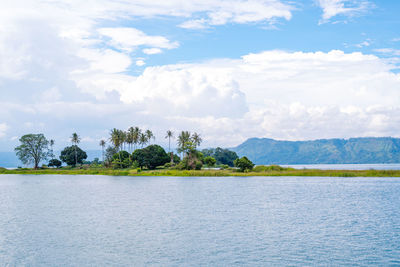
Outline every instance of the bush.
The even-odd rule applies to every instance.
[[[254,165],[248,158],[244,156],[244,157],[235,160],[234,163],[235,166],[238,167],[241,172],[248,171],[252,170],[254,166]]]
[[[54,167],[58,168],[61,167],[62,163],[60,160],[56,159],[51,159],[49,162],[48,166],[50,167]]]
[[[254,172],[261,172],[276,171],[280,171],[287,170],[287,168],[282,167],[278,165],[272,165],[268,166],[262,165],[257,165],[259,166],[255,166],[253,169]]]
[[[145,167],[151,170],[155,169],[157,166],[161,166],[169,162],[170,162],[170,157],[161,146],[157,145],[151,145],[147,147],[142,149],[138,149],[133,152],[132,156],[133,160],[136,160],[141,168]]]

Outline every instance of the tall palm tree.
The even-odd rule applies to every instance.
[[[191,137],[191,133],[188,131],[183,131],[178,135],[177,142],[178,148],[178,152],[185,153],[187,152],[187,148],[188,144],[190,141]]]
[[[200,135],[195,132],[194,134],[193,132],[192,139],[191,137],[193,143],[195,147],[200,146],[200,145],[202,141],[202,137],[201,139]]]
[[[126,141],[127,142],[130,153],[132,152],[132,145],[134,142],[134,133],[135,129],[132,127],[130,127],[127,132],[127,136]]]
[[[102,160],[104,164],[104,150],[106,143],[106,141],[102,139],[103,140],[100,140],[99,144],[102,148]]]
[[[143,133],[140,133],[139,138],[139,144],[141,145],[142,149],[143,147],[148,141],[147,135]]]
[[[121,153],[118,152],[120,152],[123,140],[123,136],[122,132],[124,131],[113,128],[110,132],[110,137],[109,139],[116,149],[117,149],[120,161],[121,164]]]
[[[155,137],[152,131],[150,130],[146,130],[145,134],[147,139],[147,141],[150,145],[151,139],[155,139]]]
[[[171,152],[170,145],[171,138],[173,138],[173,132],[171,130],[167,130],[165,138],[168,138],[169,144],[169,151],[171,158],[171,165],[173,162],[173,153]]]
[[[75,146],[75,167],[77,164],[77,145],[80,143],[81,139],[77,133],[73,133],[71,137],[71,141]]]
[[[139,145],[139,140],[141,132],[141,129],[139,127],[135,127],[133,133],[133,140],[134,148],[136,151],[137,145],[138,143]]]
[[[55,143],[55,142],[52,138],[50,141],[51,152],[50,150],[51,154],[51,158],[54,159],[54,152],[53,147]]]

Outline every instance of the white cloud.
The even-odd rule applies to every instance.
[[[363,13],[373,7],[372,3],[366,0],[316,0],[317,4],[321,7],[323,12],[322,17],[321,23],[326,22],[336,16],[340,15],[350,17],[358,15]]]
[[[0,123],[0,138],[4,137],[6,134],[6,132],[9,128],[7,124],[8,123]]]
[[[184,22],[179,25],[179,27],[189,29],[203,29],[208,28],[208,20],[207,20],[203,18],[201,19],[189,20]]]
[[[162,53],[162,50],[158,48],[146,48],[142,50],[142,52],[149,55],[158,54]]]
[[[386,48],[382,48],[380,49],[374,49],[374,51],[379,53],[392,55],[396,56],[400,56],[400,49]]]
[[[145,65],[146,64],[144,60],[139,59],[139,60],[136,61],[135,64],[140,67]]]
[[[177,48],[180,44],[177,42],[171,42],[166,38],[162,36],[150,36],[139,30],[134,28],[102,28],[97,31],[102,35],[111,38],[109,44],[114,47],[130,52],[138,47],[143,45],[158,48],[163,48],[170,49]]]
[[[240,59],[224,59],[212,60],[202,63],[180,64],[146,68],[142,74],[136,77],[127,75],[115,74],[101,75],[97,77],[87,77],[82,89],[88,91],[85,86],[100,94],[113,91],[117,92],[121,101],[128,107],[132,105],[140,109],[130,114],[162,118],[158,126],[178,125],[188,129],[202,130],[206,139],[213,140],[213,144],[226,145],[234,145],[249,137],[260,136],[290,140],[377,135],[385,135],[398,136],[397,116],[399,115],[398,100],[400,96],[400,75],[390,71],[396,67],[388,61],[373,55],[366,55],[358,52],[350,53],[334,50],[327,53],[321,52],[310,53],[277,51],[273,50],[244,56]]]

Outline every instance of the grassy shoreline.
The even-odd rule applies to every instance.
[[[400,177],[400,170],[330,170],[308,169],[290,169],[278,170],[242,172],[238,172],[234,170],[177,170],[171,169],[149,170],[144,170],[139,172],[135,169],[122,169],[118,170],[102,168],[98,168],[78,169],[80,168],[68,169],[64,168],[58,169],[40,169],[36,170],[32,169],[19,169],[11,170],[0,168],[0,174],[19,174],[42,175],[98,175],[121,176],[200,176],[204,177],[229,176],[308,176],[337,177]]]

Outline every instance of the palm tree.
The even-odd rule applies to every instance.
[[[51,152],[50,150],[51,156],[51,158],[54,159],[53,147],[55,143],[55,142],[52,138],[50,141]]]
[[[147,143],[148,141],[150,145],[150,143],[151,139],[155,139],[155,137],[152,131],[150,130],[146,130],[145,134],[147,139]]]
[[[135,127],[133,133],[133,140],[134,148],[136,151],[137,145],[138,143],[139,145],[139,139],[141,132],[140,128],[139,127]]]
[[[193,132],[192,139],[191,137],[193,144],[196,146],[194,147],[200,146],[200,145],[202,141],[202,137],[201,139],[200,135],[195,132],[194,134]]]
[[[114,146],[116,148],[117,148],[118,153],[120,161],[121,164],[121,153],[119,153],[122,145],[123,139],[123,132],[124,131],[113,128],[110,132],[110,137],[109,139]]]
[[[126,141],[128,145],[130,153],[132,152],[132,145],[134,142],[134,137],[133,139],[135,130],[133,127],[130,127],[127,132],[127,136]]]
[[[102,139],[103,140],[100,140],[99,144],[102,148],[102,160],[104,164],[104,150],[106,143],[106,141]]]
[[[77,133],[73,133],[71,137],[71,141],[75,146],[75,167],[77,164],[77,145],[80,143],[81,139]]]
[[[171,138],[173,138],[173,132],[171,130],[167,130],[165,138],[168,138],[169,142],[169,151],[171,158],[171,165],[173,162],[173,153],[171,152],[170,145]]]
[[[143,147],[148,141],[147,135],[143,133],[140,133],[139,138],[139,144],[141,145],[142,149]]]
[[[188,141],[189,143],[191,138],[191,133],[188,131],[182,131],[179,135],[177,141],[178,148],[178,152],[184,153],[182,152],[187,152]]]

